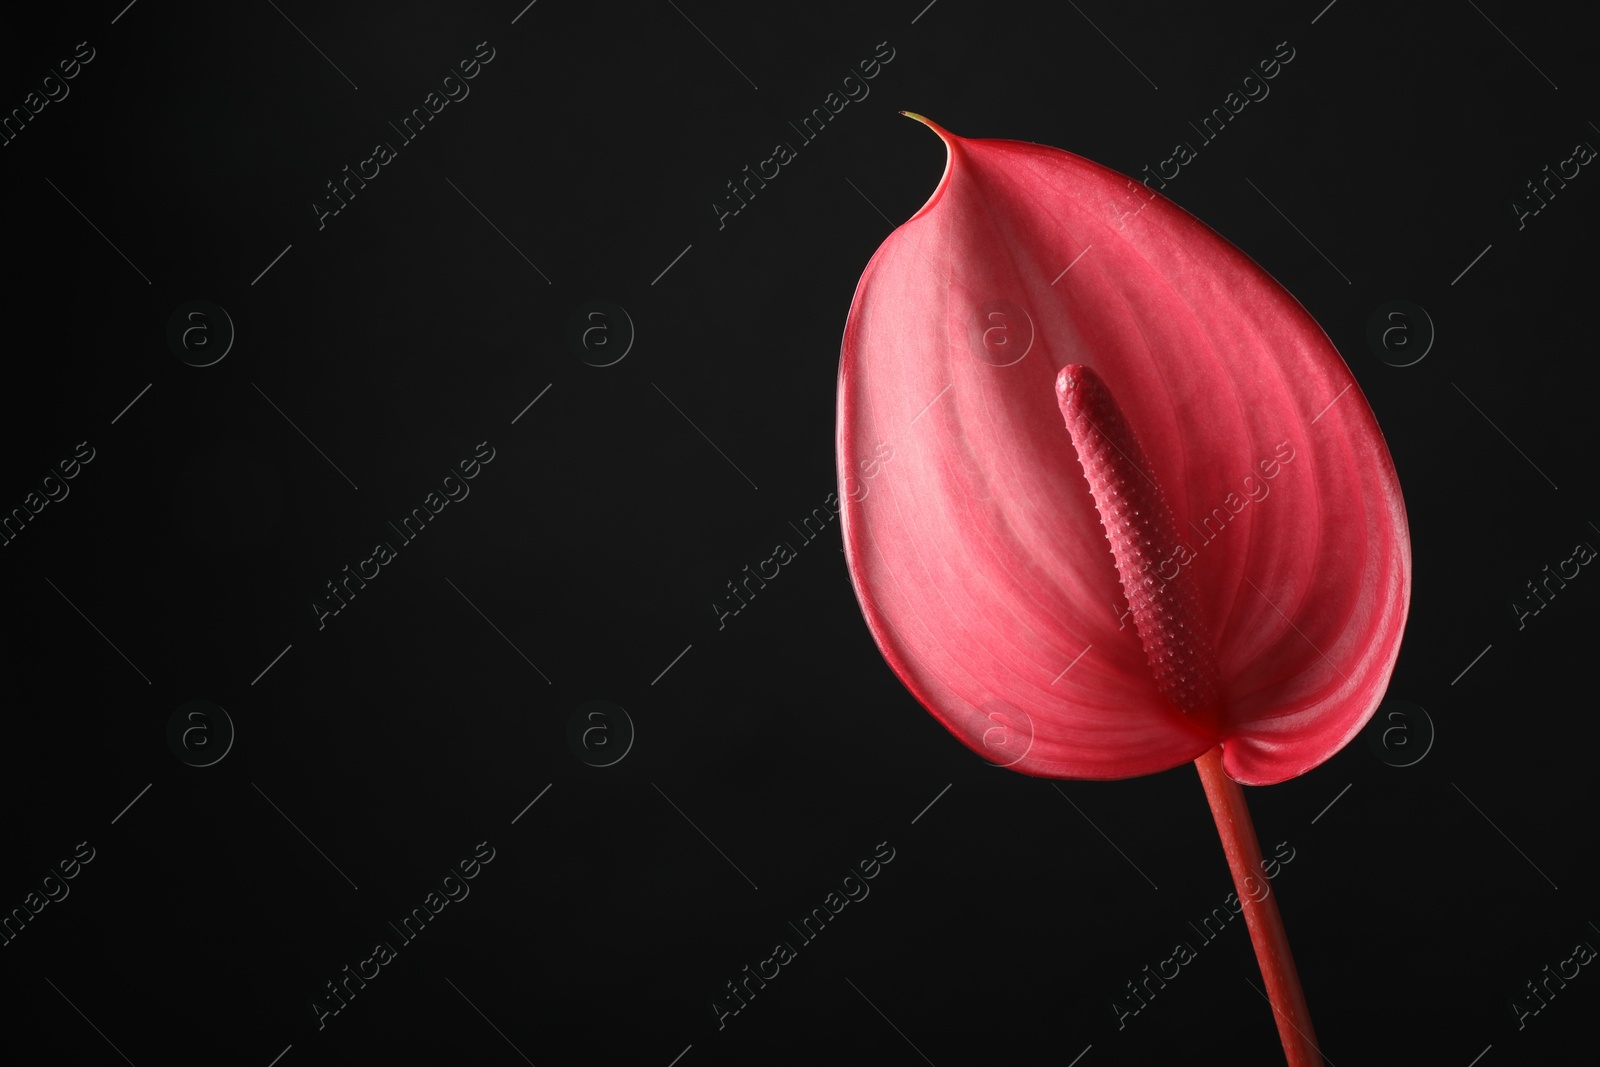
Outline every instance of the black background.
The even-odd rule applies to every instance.
[[[1111,1001],[1225,898],[1231,882],[1193,769],[1113,783],[1049,782],[986,767],[917,705],[876,652],[850,588],[836,523],[721,630],[711,602],[836,488],[833,424],[839,338],[857,278],[875,248],[935,187],[945,152],[901,107],[924,112],[958,133],[1056,144],[1131,174],[1157,164],[1283,40],[1296,58],[1166,192],[1258,260],[1310,309],[1349,361],[1386,432],[1407,498],[1416,561],[1410,623],[1389,695],[1428,709],[1406,720],[1386,763],[1365,736],[1303,778],[1249,793],[1261,840],[1295,849],[1275,884],[1326,1057],[1334,1064],[1553,1063],[1589,1035],[1600,986],[1587,967],[1520,1030],[1510,1001],[1581,941],[1595,944],[1593,619],[1600,583],[1585,570],[1520,629],[1512,598],[1600,531],[1594,502],[1593,238],[1600,184],[1587,168],[1520,229],[1510,201],[1597,131],[1592,27],[1563,5],[1180,5],[847,4],[579,4],[202,5],[113,2],[9,11],[0,50],[7,111],[85,39],[95,57],[1,152],[7,268],[1,508],[10,511],[85,439],[96,457],[0,554],[5,630],[4,910],[85,840],[96,858],[1,951],[8,1063],[37,1045],[69,1063],[501,1063],[998,1062],[1282,1062],[1246,933],[1235,923],[1119,1031]],[[720,1030],[709,1002],[882,841],[896,854],[857,901]],[[323,1030],[308,1004],[482,840],[495,860]],[[496,452],[470,489],[320,630],[309,603],[486,439]],[[309,205],[484,40],[495,51],[470,88],[321,229]],[[711,204],[885,40],[895,57],[814,143],[720,230]],[[1366,343],[1369,316],[1395,298],[1425,307],[1438,337],[1420,364],[1390,367]],[[238,733],[224,760],[187,767],[167,745],[167,719],[192,698],[222,705]],[[187,366],[165,340],[172,312],[196,298],[224,306],[238,334],[221,363]],[[638,733],[621,763],[588,767],[567,742],[569,719],[591,699],[622,705]],[[567,342],[571,316],[591,299],[623,306],[637,336],[621,363],[590,367]]]

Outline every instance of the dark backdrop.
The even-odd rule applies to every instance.
[[[1242,922],[1206,944],[1192,930],[1232,888],[1193,769],[1109,783],[1052,783],[986,767],[915,703],[878,655],[855,603],[834,523],[735,617],[711,606],[837,487],[832,434],[839,339],[854,286],[871,253],[937,184],[943,146],[896,109],[921,110],[959,133],[1057,144],[1130,174],[1155,165],[1284,41],[1295,58],[1166,191],[1257,259],[1310,309],[1347,358],[1387,434],[1407,497],[1416,559],[1411,619],[1388,701],[1365,736],[1301,779],[1248,792],[1262,841],[1292,857],[1274,879],[1324,1050],[1334,1064],[1552,1063],[1589,1038],[1600,987],[1574,946],[1600,944],[1594,843],[1594,619],[1600,584],[1584,570],[1534,615],[1524,585],[1600,538],[1594,495],[1593,247],[1600,183],[1585,167],[1538,210],[1524,184],[1599,139],[1591,26],[1563,5],[1310,3],[1202,5],[839,4],[569,4],[173,4],[18,5],[4,17],[2,106],[25,109],[0,148],[7,270],[1,506],[39,508],[1,550],[5,724],[3,909],[25,909],[1,948],[9,1063],[33,1046],[71,1063],[812,1063],[1173,1062],[1178,1055],[1270,1064],[1281,1054]],[[834,921],[721,1027],[711,1003],[875,851],[893,857]],[[894,58],[736,217],[712,206],[865,58]],[[1126,988],[1182,940],[1199,954],[1135,1015]],[[338,613],[325,588],[382,540],[398,552]],[[396,126],[466,60],[474,76],[409,143]],[[463,483],[468,490],[407,544],[385,525]],[[336,1015],[312,1009],[344,966],[377,970]],[[409,943],[389,926],[444,888],[456,895]],[[337,211],[326,187],[348,167],[378,173]],[[1537,1005],[1524,988],[1548,967],[1579,972]],[[1367,341],[1373,317],[1403,327],[1384,348]]]

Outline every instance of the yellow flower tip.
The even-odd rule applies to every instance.
[[[901,110],[900,114],[921,123],[938,135],[948,144],[953,144],[955,136],[927,117],[916,112]]]

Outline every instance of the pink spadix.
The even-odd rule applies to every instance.
[[[1180,711],[1214,725],[1219,700],[1215,649],[1188,575],[1181,569],[1169,582],[1157,572],[1180,540],[1170,509],[1142,448],[1103,381],[1089,367],[1070,365],[1061,369],[1056,386],[1059,405],[1095,502],[1129,607],[1158,690]]]

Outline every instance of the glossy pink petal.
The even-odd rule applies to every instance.
[[[1043,777],[1110,779],[1152,773],[1193,760],[1221,741],[1226,774],[1251,785],[1295,777],[1332,756],[1368,721],[1392,674],[1409,605],[1411,548],[1396,472],[1370,407],[1329,339],[1296,300],[1242,252],[1166,198],[1116,172],[1061,150],[1021,142],[961,139],[933,126],[949,147],[945,175],[927,205],[890,235],[865,269],[848,317],[839,379],[837,440],[845,550],[859,601],[881,652],[910,690],[958,738],[989,761]],[[1171,525],[1148,539],[1143,571],[1121,573],[1055,387],[1061,370],[1083,366],[1124,418],[1130,443],[1105,453],[1169,508]],[[1125,588],[1149,578],[1161,588],[1144,613],[1159,619],[1172,596],[1194,603],[1195,653],[1215,676],[1207,706],[1181,708],[1155,678],[1161,651],[1142,638]],[[1114,457],[1138,446],[1137,467]],[[1107,434],[1085,422],[1089,439],[1107,443]]]

